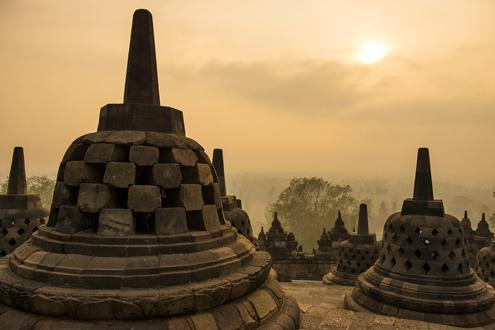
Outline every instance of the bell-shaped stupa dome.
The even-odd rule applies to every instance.
[[[346,307],[356,310],[369,310],[377,313],[430,322],[456,326],[472,327],[492,323],[495,319],[495,310],[494,306],[495,292],[491,287],[479,279],[469,266],[464,237],[464,231],[458,219],[445,213],[442,200],[434,200],[428,149],[419,148],[413,198],[404,200],[402,211],[391,215],[385,224],[381,254],[374,266],[359,276],[352,294],[346,297]]]
[[[299,328],[299,311],[294,300],[285,296],[270,272],[271,259],[268,253],[256,251],[254,245],[224,220],[219,182],[209,158],[199,144],[185,135],[182,111],[160,105],[151,12],[140,9],[134,13],[123,104],[108,104],[101,109],[98,131],[76,139],[66,152],[61,163],[48,224],[11,255],[8,264],[0,266],[0,300],[4,305],[24,312],[20,321],[39,319],[37,326],[48,320],[50,326],[57,321],[57,328],[107,327],[148,329],[158,327],[166,329],[231,328],[254,328],[266,326]]]

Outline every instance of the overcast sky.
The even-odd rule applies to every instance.
[[[495,0],[344,1],[314,0],[211,1],[98,1],[94,0],[50,1],[0,0],[0,173],[8,173],[13,146],[22,145],[25,149],[28,173],[55,173],[65,150],[76,137],[96,130],[100,106],[122,102],[131,20],[134,9],[147,7],[154,16],[161,103],[184,111],[187,135],[201,143],[209,154],[214,147],[224,148],[227,170],[232,173],[255,172],[275,173],[340,174],[361,177],[411,176],[418,146],[430,147],[434,176],[445,181],[492,186],[495,182]],[[356,59],[364,44],[372,41],[387,47],[388,55],[373,64],[362,63]]]

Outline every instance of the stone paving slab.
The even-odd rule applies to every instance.
[[[301,326],[301,330],[325,329],[338,330],[336,329],[357,330],[361,329],[382,330],[408,329],[415,330],[435,330],[464,329],[455,327],[436,324],[413,320],[402,319],[398,318],[370,313],[349,311],[344,308],[343,299],[345,294],[349,294],[353,288],[349,286],[331,285],[323,285],[322,282],[312,281],[295,281],[288,283],[280,283],[286,294],[294,297],[297,301],[300,308],[302,317]],[[478,328],[470,328],[479,330],[484,329],[495,329],[495,324]]]

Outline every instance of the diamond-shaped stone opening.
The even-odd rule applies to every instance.
[[[460,239],[458,237],[455,242],[456,247],[460,247],[461,243]]]
[[[431,257],[433,258],[431,259],[435,259],[438,258],[439,254],[436,250],[434,252],[433,250]]]
[[[404,253],[404,251],[401,246],[398,251],[402,256]]]
[[[457,268],[457,269],[459,273],[463,273],[463,271],[464,269],[462,264],[459,264]]]
[[[414,252],[414,255],[419,258],[420,256],[421,258],[421,253],[417,248]]]
[[[46,220],[45,222],[45,218],[44,220],[43,218],[39,220],[40,224],[45,224]]]
[[[394,243],[397,242],[398,238],[396,234],[395,233],[392,237],[392,240]]]
[[[431,269],[431,268],[429,264],[425,262],[423,266],[423,271],[424,269],[425,273],[428,273]]]
[[[406,240],[409,244],[412,244],[413,241],[411,237],[409,235]]]
[[[447,233],[450,237],[453,233],[453,232],[450,228],[447,232]]]
[[[8,234],[8,231],[5,227],[0,233],[2,237]]]
[[[26,231],[22,228],[19,228],[17,231],[18,234],[21,235]]]
[[[462,254],[461,252],[463,259],[466,255],[466,254],[465,250],[462,250]]]
[[[435,227],[432,231],[432,235],[435,236],[439,233],[437,229]]]
[[[440,244],[441,244],[442,247],[444,247],[448,245],[447,241],[444,239],[443,239]]]
[[[384,263],[386,260],[386,256],[384,255],[382,255],[380,261],[381,259],[381,263]]]
[[[6,252],[5,250],[1,250],[0,253],[0,257],[2,257],[8,254]]]
[[[412,264],[409,260],[406,260],[405,264],[404,262],[404,266],[409,270],[410,268],[411,270]]]
[[[429,246],[430,245],[430,241],[427,239],[426,238],[423,242],[425,246]]]
[[[25,219],[24,223],[27,225],[29,225],[31,222],[31,220],[29,219]]]
[[[463,233],[463,229],[461,228],[458,229],[458,230],[461,235]]]
[[[356,259],[356,255],[354,253],[351,257],[351,259]]]
[[[441,268],[441,271],[444,273],[448,272],[449,268],[447,265],[448,264],[443,264]]]
[[[395,266],[396,262],[395,257],[392,257],[391,261],[390,262],[390,263],[392,267]]]
[[[449,254],[449,258],[452,259],[453,259],[457,256],[456,255],[452,250]]]
[[[404,233],[406,229],[405,228],[403,224],[401,224],[400,228],[399,226],[399,231],[402,233]]]
[[[16,239],[15,241],[12,237],[8,242],[8,243],[10,246],[14,246],[16,243]]]

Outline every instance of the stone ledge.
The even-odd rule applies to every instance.
[[[181,315],[173,318],[158,318],[143,320],[130,320],[126,321],[112,320],[101,322],[90,320],[86,321],[57,318],[35,314],[13,309],[5,305],[0,304],[0,324],[10,329],[38,329],[42,328],[59,329],[89,328],[94,329],[186,329],[217,329],[236,328],[285,329],[289,330],[298,329],[300,324],[300,313],[296,301],[292,298],[288,297],[281,292],[272,276],[269,276],[263,284],[255,291],[235,301],[194,314]],[[118,311],[123,312],[133,311],[126,305],[112,305],[112,302],[106,301],[103,305],[99,305],[99,311],[90,316],[102,316],[106,313]],[[170,301],[161,300],[163,306],[169,308],[175,306],[179,307],[185,301],[175,300]],[[87,310],[83,308],[77,311],[86,314]],[[133,310],[139,312],[146,309],[142,308]],[[267,309],[271,310],[267,315],[263,311]]]

